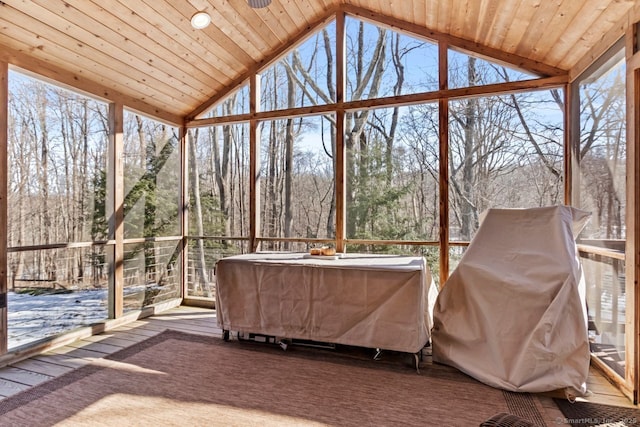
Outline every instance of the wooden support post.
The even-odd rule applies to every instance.
[[[8,77],[8,63],[0,61],[0,355],[6,353],[8,348],[8,310],[7,303],[8,281],[7,273],[8,259],[7,247],[8,243],[8,170]]]
[[[640,378],[638,374],[640,370],[640,293],[638,289],[640,285],[640,198],[637,193],[640,188],[640,131],[638,127],[640,123],[640,54],[637,47],[637,24],[629,27],[626,36],[626,59],[627,115],[626,138],[627,157],[626,170],[627,181],[626,194],[627,199],[626,216],[626,225],[625,272],[626,280],[625,284],[627,307],[632,309],[631,313],[627,312],[625,326],[625,356],[627,363],[624,385],[630,390],[623,389],[635,405],[639,403]]]
[[[251,116],[250,125],[250,153],[249,208],[250,220],[249,243],[249,252],[256,252],[258,245],[258,239],[260,235],[260,136],[259,122],[255,118],[255,113],[257,112],[260,101],[260,74],[254,74],[250,80],[250,112]]]
[[[181,186],[180,187],[178,218],[181,230],[181,243],[180,260],[181,270],[180,274],[181,292],[181,298],[188,297],[188,247],[189,213],[189,180],[188,131],[184,125],[179,130],[179,145]]]
[[[439,192],[439,219],[440,225],[439,230],[440,250],[439,279],[440,289],[444,286],[449,274],[449,171],[448,162],[449,152],[448,148],[449,142],[449,98],[439,98],[439,175],[440,179]],[[445,43],[439,43],[439,87],[442,92],[448,90],[448,45]]]
[[[345,121],[345,116],[344,103],[346,63],[345,54],[346,50],[345,45],[345,14],[339,11],[336,15],[336,124],[336,137],[335,168],[336,220],[336,250],[339,252],[345,252],[346,226],[346,150],[344,141],[345,135],[344,125]]]
[[[123,105],[119,103],[110,103],[109,108],[109,130],[108,163],[107,214],[109,225],[109,239],[115,242],[110,248],[111,270],[109,277],[109,318],[120,318],[123,314],[124,270],[124,189],[123,156],[123,126],[124,116]]]

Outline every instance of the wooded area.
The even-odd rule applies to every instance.
[[[561,89],[460,98],[449,102],[449,219],[451,240],[469,241],[477,227],[480,213],[490,207],[532,207],[564,203],[563,163],[564,159],[564,95]],[[438,242],[439,138],[438,105],[432,102],[412,105],[347,112],[345,117],[347,157],[347,239]],[[302,239],[335,239],[335,116],[327,114],[261,122],[261,224],[263,237]],[[624,210],[624,154],[619,145],[624,139],[624,100],[621,83],[622,70],[617,69],[595,87],[582,91],[581,170],[580,207],[597,212],[597,218],[585,232],[585,238],[621,238],[612,231],[619,230]],[[191,234],[209,236],[246,236],[248,216],[246,193],[248,174],[248,125],[231,124],[192,130],[197,146],[205,156],[191,170],[192,191],[201,193],[200,201],[192,196]],[[347,96],[352,100],[371,99],[437,89],[437,50],[433,44],[351,19],[347,24]],[[262,108],[268,111],[332,103],[336,97],[332,25],[328,27],[262,74]],[[452,89],[534,78],[527,74],[462,53],[449,50],[449,84]],[[211,116],[240,115],[248,110],[248,89],[244,87],[216,109]],[[349,250],[405,251],[410,250],[429,255],[432,269],[437,272],[438,264],[427,247],[352,245]],[[306,243],[263,241],[262,249],[305,250],[314,243]],[[199,206],[215,206],[219,201],[221,208],[198,215]],[[244,197],[229,198],[228,194],[240,194]],[[586,162],[599,164],[597,171]]]

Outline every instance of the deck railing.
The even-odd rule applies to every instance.
[[[624,383],[626,372],[626,339],[625,332],[627,299],[626,290],[624,241],[599,242],[598,246],[580,243],[579,247],[584,274],[587,293],[587,304],[589,319],[589,334],[591,350],[593,355],[606,372],[617,378],[617,382]]]

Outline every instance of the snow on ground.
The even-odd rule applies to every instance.
[[[90,325],[105,321],[108,316],[108,289],[83,289],[66,293],[34,295],[23,293],[8,292],[8,348],[12,350],[22,345],[70,331],[76,328]],[[149,284],[128,286],[124,288],[125,306],[125,312],[139,308],[148,302],[146,296],[154,295],[161,300],[175,295],[176,286],[160,286],[154,283]]]
[[[106,289],[77,290],[67,293],[34,295],[8,292],[8,349],[14,349],[22,345],[69,331],[79,327],[92,325],[106,320],[108,316],[108,293]],[[161,286],[151,283],[150,284],[129,286],[124,289],[125,303],[125,312],[139,308],[146,304],[158,299],[174,297],[176,286]]]
[[[8,348],[12,349],[23,344],[71,330],[78,327],[90,325],[105,320],[107,316],[107,291],[103,289],[97,290],[92,289],[63,294],[33,295],[8,292]]]

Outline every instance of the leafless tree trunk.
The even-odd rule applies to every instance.
[[[367,188],[368,172],[366,165],[367,146],[366,137],[362,134],[370,113],[369,109],[358,113],[347,114],[345,121],[345,143],[347,151],[350,155],[347,160],[347,170],[348,190],[346,194],[347,206],[355,206],[355,190]],[[369,65],[364,69],[364,52],[365,48],[364,31],[364,23],[359,23],[355,76],[355,87],[353,93],[353,100],[362,99],[365,89],[370,86],[369,98],[375,98],[378,93],[384,69],[386,54],[386,30],[379,29],[377,41]],[[361,225],[362,218],[356,210],[351,209],[351,213],[347,219],[347,235],[351,236],[356,235],[358,229]]]
[[[199,129],[196,128],[188,139],[189,154],[190,178],[191,192],[192,196],[197,236],[204,236],[203,218],[200,191],[200,176],[195,145],[199,135]],[[197,263],[196,269],[198,278],[196,288],[205,289],[208,297],[211,297],[211,291],[207,281],[204,243],[201,238],[196,239]]]
[[[292,206],[293,200],[292,196],[293,180],[293,155],[295,136],[294,120],[290,118],[286,120],[284,140],[285,145],[284,162],[284,231],[284,237],[291,237],[292,225],[293,219]],[[287,69],[287,100],[288,108],[295,108],[295,102],[296,88],[295,77],[288,67]],[[289,242],[285,242],[284,249],[289,251],[290,247]]]
[[[40,185],[42,197],[42,225],[41,229],[42,237],[41,241],[46,244],[51,243],[50,239],[51,225],[51,218],[49,210],[49,143],[47,111],[48,101],[46,90],[43,85],[40,85],[37,100],[37,105],[39,105],[38,113],[38,124],[40,132],[39,136],[40,146],[40,157],[39,161],[40,167]],[[53,281],[57,280],[56,273],[55,259],[51,250],[45,256],[45,268],[47,280]]]
[[[230,184],[230,159],[234,136],[232,126],[224,126],[222,130],[223,138],[222,145],[222,149],[220,148],[216,128],[213,133],[213,152],[216,182],[218,189],[221,211],[225,219],[225,235],[229,235],[231,231],[230,226],[230,202],[228,195]],[[223,107],[229,115],[235,109],[235,105],[237,101],[235,96],[223,104]]]

